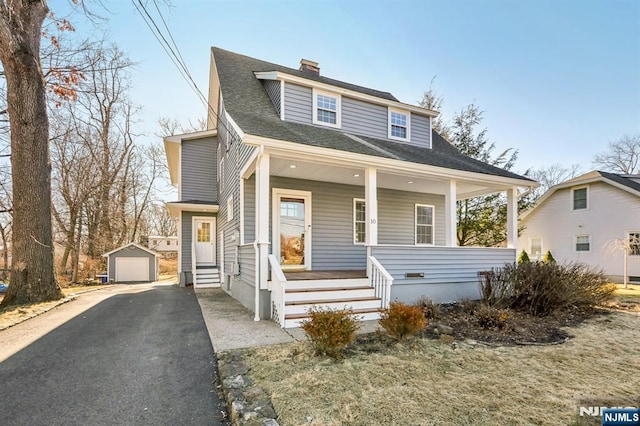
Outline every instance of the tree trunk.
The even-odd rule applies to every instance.
[[[51,198],[51,169],[49,149],[49,127],[46,103],[45,85],[39,59],[42,23],[49,10],[44,1],[27,2],[13,1],[0,4],[0,59],[3,65],[7,84],[7,107],[11,132],[11,156],[13,192],[13,226],[11,276],[9,287],[1,306],[45,301],[58,299],[63,296],[55,278],[52,233]]]

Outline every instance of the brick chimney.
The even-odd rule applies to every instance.
[[[317,62],[312,61],[305,59],[301,59],[300,64],[299,70],[316,76],[319,76],[320,72],[320,69]]]

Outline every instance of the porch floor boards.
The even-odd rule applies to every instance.
[[[367,278],[366,270],[325,270],[323,271],[284,271],[284,275],[288,281],[311,280],[343,279],[352,279]]]

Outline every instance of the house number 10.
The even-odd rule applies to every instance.
[[[376,219],[374,218],[371,219],[371,224],[373,225],[377,223]]]

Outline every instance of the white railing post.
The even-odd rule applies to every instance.
[[[390,302],[391,288],[394,278],[389,273],[375,257],[369,255],[368,259],[371,266],[369,277],[371,287],[374,289],[376,297],[381,299],[381,307],[385,309],[389,307]]]
[[[287,280],[275,255],[271,254],[268,257],[269,263],[271,267],[271,280],[272,284],[271,293],[271,318],[283,328],[285,327],[285,306],[286,284]]]

